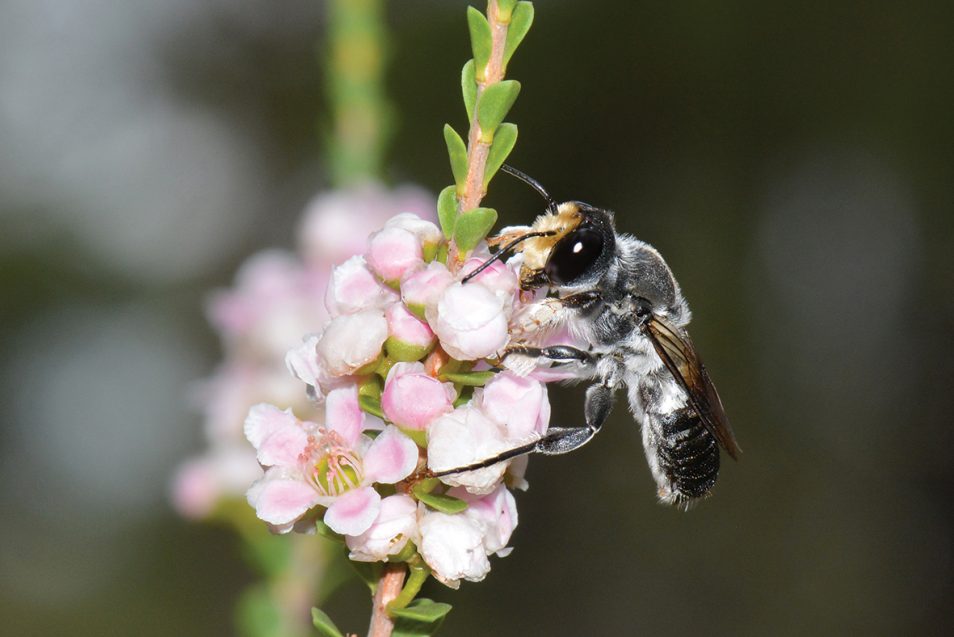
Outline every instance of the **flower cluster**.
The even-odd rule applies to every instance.
[[[495,358],[508,343],[510,317],[521,302],[514,266],[497,262],[463,284],[462,279],[490,257],[484,248],[453,270],[447,266],[447,243],[436,225],[413,214],[399,214],[370,236],[365,253],[347,259],[332,271],[324,299],[330,320],[321,332],[309,335],[286,356],[288,367],[306,385],[319,413],[305,420],[266,403],[252,408],[244,429],[266,474],[248,492],[249,502],[274,531],[311,530],[317,521],[343,538],[354,561],[423,560],[439,580],[454,587],[462,579],[480,581],[490,571],[489,555],[504,555],[518,516],[510,488],[524,488],[525,458],[503,461],[485,468],[429,479],[427,470],[438,472],[472,464],[540,437],[547,429],[550,414],[546,386],[536,379],[506,371],[492,373],[485,360]]]
[[[329,321],[324,299],[333,264],[365,251],[368,233],[382,227],[391,216],[405,210],[433,216],[434,198],[417,187],[405,186],[392,190],[371,183],[319,195],[306,207],[298,232],[299,251],[267,250],[251,257],[239,269],[234,287],[214,293],[208,305],[208,318],[222,340],[225,358],[213,375],[198,386],[195,401],[203,416],[207,448],[202,454],[186,461],[177,471],[172,484],[172,502],[181,514],[194,519],[210,516],[223,501],[243,497],[250,484],[262,475],[262,470],[243,433],[243,423],[252,406],[263,401],[291,409],[304,418],[317,418],[320,412],[301,391],[301,384],[287,373],[284,362],[285,352],[299,342],[302,334],[319,329]]]

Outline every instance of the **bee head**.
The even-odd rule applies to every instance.
[[[615,236],[612,213],[581,202],[565,202],[559,206],[559,215],[565,219],[562,232],[552,238],[552,242],[546,251],[544,264],[538,270],[527,274],[538,278],[542,275],[550,286],[571,287],[595,284],[608,269],[615,250]]]

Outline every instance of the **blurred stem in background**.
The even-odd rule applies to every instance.
[[[329,16],[328,47],[325,54],[327,77],[326,86],[330,104],[331,130],[327,145],[327,164],[333,186],[339,187],[381,178],[384,154],[392,132],[392,107],[385,94],[384,77],[387,59],[388,36],[384,18],[385,0],[330,0],[328,4]]]
[[[392,107],[385,94],[384,74],[386,69],[388,39],[384,0],[331,0],[327,2],[328,20],[327,43],[318,59],[325,68],[328,121],[323,122],[326,170],[331,188],[340,188],[381,179],[384,156],[392,131]],[[242,634],[248,637],[296,637],[313,634],[310,609],[334,591],[350,574],[347,562],[335,553],[339,545],[317,540],[314,536],[294,534],[271,536],[244,501],[237,504],[244,509],[225,516],[243,538],[245,556],[265,580],[250,587],[240,601],[237,616]]]

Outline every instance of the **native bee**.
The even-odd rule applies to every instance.
[[[645,454],[662,502],[688,507],[694,500],[708,496],[718,477],[721,446],[734,460],[741,454],[719,396],[685,328],[692,314],[669,267],[656,249],[632,236],[615,232],[613,212],[574,200],[558,204],[537,181],[507,165],[503,170],[529,184],[547,200],[547,210],[529,226],[506,228],[490,242],[499,246],[498,252],[463,280],[468,280],[492,263],[518,251],[524,253],[519,278],[525,291],[546,287],[550,295],[528,305],[516,315],[511,329],[515,339],[502,354],[500,365],[525,371],[543,363],[573,367],[576,378],[596,380],[586,391],[583,427],[552,427],[539,439],[477,463],[436,474],[443,475],[481,468],[526,453],[560,454],[575,450],[592,439],[610,414],[616,388],[625,385],[632,414],[640,425]],[[564,345],[543,346],[545,333],[564,325],[586,349]]]

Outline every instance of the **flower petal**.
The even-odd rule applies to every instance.
[[[292,413],[290,409],[282,410],[271,404],[261,403],[252,407],[249,412],[244,425],[244,432],[246,437],[255,448],[259,449],[264,439],[281,429],[299,429],[298,421]]]
[[[409,475],[416,467],[419,454],[417,445],[397,428],[393,426],[386,426],[384,430],[374,441],[364,457],[364,464],[366,481],[392,484],[401,480]]]
[[[265,476],[251,487],[247,494],[248,502],[256,511],[259,518],[273,525],[288,525],[299,518],[317,503],[318,495],[315,490],[302,480],[295,479],[280,471],[270,470]]]
[[[337,533],[345,535],[359,535],[368,530],[376,519],[380,509],[381,497],[372,487],[364,487],[350,491],[339,497],[330,505],[324,517],[325,524]]]
[[[354,383],[331,390],[328,394],[326,400],[325,422],[328,428],[338,433],[348,447],[354,448],[364,427],[365,415],[361,409],[358,399],[358,388]]]

